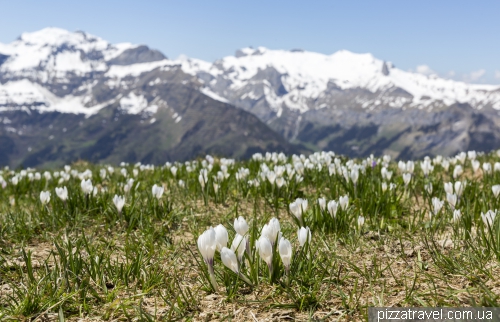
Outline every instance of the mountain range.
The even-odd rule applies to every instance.
[[[387,153],[400,158],[411,158],[437,154],[449,155],[466,149],[487,150],[500,147],[500,86],[471,84],[400,70],[391,62],[377,59],[370,54],[357,54],[344,50],[328,55],[299,50],[273,50],[261,47],[238,49],[234,56],[225,57],[212,63],[186,57],[170,60],[162,53],[147,46],[127,43],[113,44],[82,31],[72,32],[56,28],[46,28],[36,32],[24,33],[11,44],[0,44],[0,147],[4,153],[0,154],[0,164],[32,166],[60,164],[82,158],[95,162],[160,162],[192,158],[207,153],[226,156],[244,158],[255,152],[282,151],[289,153],[305,153],[316,150],[328,150],[353,156]]]

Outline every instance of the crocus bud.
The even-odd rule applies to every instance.
[[[199,236],[197,242],[199,251],[207,264],[208,265],[213,267],[213,259],[217,244],[216,241],[216,234],[214,229],[211,227],[201,235]]]
[[[113,202],[118,211],[119,214],[121,214],[121,212],[125,204],[125,198],[126,197],[122,196],[115,195],[113,198]]]
[[[444,183],[444,189],[447,194],[453,194],[453,184],[450,182],[446,183]]]
[[[454,179],[458,178],[463,172],[463,170],[462,166],[458,165],[454,167],[453,175]]]
[[[236,235],[231,245],[231,250],[237,252],[239,260],[241,261],[243,257],[244,253],[246,249],[246,239],[243,235],[237,234]]]
[[[234,222],[234,228],[237,233],[243,236],[248,232],[249,228],[249,227],[245,219],[241,216],[239,216]]]
[[[471,160],[472,167],[475,174],[479,169],[480,167],[480,162],[478,160],[474,160],[472,162]]]
[[[65,185],[63,188],[55,187],[56,194],[62,201],[66,201],[68,197],[68,191],[66,187]]]
[[[271,185],[274,184],[274,183],[276,179],[276,175],[274,171],[268,171],[266,175],[266,176],[268,180],[271,184]]]
[[[355,186],[357,182],[359,177],[359,172],[357,168],[355,168],[351,170],[350,177],[354,185],[355,183]]]
[[[454,194],[447,193],[447,200],[449,204],[452,209],[456,209],[455,208],[457,201],[457,196],[458,195]]]
[[[444,203],[444,202],[437,198],[437,197],[433,197],[435,198],[432,198],[433,211],[434,215],[437,215],[441,209]]]
[[[220,224],[214,228],[216,236],[216,249],[220,251],[223,247],[227,247],[228,237],[228,233],[225,227],[221,224]]]
[[[279,244],[279,253],[284,266],[287,272],[289,271],[291,262],[292,252],[292,247],[290,241],[284,238],[281,238]]]
[[[271,267],[272,263],[272,255],[273,257],[272,245],[268,238],[264,236],[261,236],[258,241],[258,244],[257,242],[260,257],[266,262],[269,267]]]
[[[459,198],[461,196],[466,186],[467,182],[465,180],[464,182],[457,181],[454,186],[455,190],[455,192]]]
[[[321,211],[324,211],[326,207],[326,200],[323,196],[322,198],[318,198],[318,203],[320,207]]]
[[[303,228],[305,227],[301,227],[298,231],[298,238],[300,246],[303,247],[306,242],[309,241],[310,243],[311,239],[311,233],[309,227]]]
[[[298,219],[301,224],[302,222],[302,216],[303,214],[306,210],[308,205],[308,201],[304,199],[300,198],[297,198],[296,200],[289,205],[290,210],[293,215]]]
[[[406,173],[404,174],[403,175],[403,180],[406,187],[410,182],[411,180],[411,175],[410,173]]]
[[[453,213],[453,219],[452,219],[455,223],[460,221],[461,215],[461,213],[460,209],[455,209]]]
[[[222,259],[223,264],[234,272],[238,274],[239,272],[238,267],[238,263],[235,252],[227,247],[223,247],[220,252],[221,256],[221,261]]]
[[[498,196],[500,192],[500,185],[496,185],[492,186],[492,191],[495,197],[499,197]]]
[[[484,214],[481,211],[481,217],[484,224],[486,226],[492,227],[493,224],[496,216],[496,213],[497,211],[490,210]]]
[[[349,204],[349,198],[346,194],[345,196],[341,196],[339,199],[339,203],[342,209],[345,210],[348,208]]]
[[[162,197],[164,190],[163,186],[159,186],[155,184],[154,184],[152,188],[152,193],[155,198],[160,199]]]
[[[215,279],[215,276],[213,267],[214,255],[216,248],[217,243],[216,242],[216,237],[215,230],[211,227],[201,235],[199,236],[197,242],[199,251],[204,259],[205,263],[207,264],[211,283],[215,290],[218,291],[218,286]]]
[[[86,179],[82,179],[81,184],[82,191],[83,191],[85,195],[91,194],[93,190],[93,186],[92,183],[90,179],[84,180]]]
[[[365,219],[364,216],[358,216],[357,223],[359,229],[361,229],[361,228],[364,224],[365,223]]]
[[[329,214],[333,217],[336,217],[336,215],[338,208],[338,203],[334,200],[330,200],[332,201],[329,201],[327,206]]]
[[[49,191],[42,191],[40,194],[40,200],[42,204],[43,205],[47,204],[50,200],[50,197],[51,195]]]

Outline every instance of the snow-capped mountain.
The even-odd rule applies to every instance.
[[[255,106],[261,104],[267,105],[279,117],[285,108],[303,113],[312,109],[359,108],[371,110],[382,107],[431,109],[452,105],[456,103],[467,103],[478,110],[487,107],[500,109],[500,86],[467,84],[434,76],[427,76],[398,69],[391,63],[377,59],[370,54],[358,54],[343,50],[327,55],[299,50],[286,51],[282,50],[271,50],[261,47],[256,49],[246,48],[237,51],[235,56],[226,57],[210,65],[198,62],[198,68],[192,67],[196,72],[214,92],[235,104],[250,110]],[[350,94],[354,89],[358,94],[353,98]]]
[[[161,53],[146,46],[127,43],[111,44],[100,38],[84,32],[71,32],[56,28],[47,28],[36,32],[24,33],[10,44],[0,44],[0,112],[57,113],[81,115],[88,118],[112,107],[124,114],[136,115],[153,124],[163,112],[178,126],[188,132],[191,125],[186,119],[186,114],[176,93],[165,91],[174,84],[188,87],[209,104],[233,105],[253,114],[290,142],[302,143],[312,149],[328,149],[353,155],[363,155],[371,153],[388,153],[402,157],[422,156],[429,153],[448,153],[469,148],[488,149],[500,146],[499,116],[500,104],[500,86],[469,84],[397,69],[393,63],[378,59],[369,54],[357,54],[344,50],[328,55],[300,50],[272,50],[261,47],[240,49],[232,56],[225,57],[212,63],[185,56],[172,61]]]
[[[207,88],[203,88],[195,76],[184,72],[181,67],[182,62],[169,60],[163,54],[144,45],[120,44],[111,44],[100,38],[83,32],[72,32],[55,28],[47,28],[36,32],[23,34],[15,41],[9,44],[0,44],[0,158],[0,164],[33,166],[73,161],[80,158],[97,162],[135,162],[139,161],[161,163],[166,161],[189,159],[205,153],[244,157],[256,151],[271,149],[286,151],[299,151],[254,116],[229,104]]]

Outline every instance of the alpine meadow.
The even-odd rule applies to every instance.
[[[56,170],[40,172],[30,168],[13,171],[6,167],[0,172],[1,194],[0,222],[2,251],[0,255],[2,319],[34,321],[57,320],[79,321],[112,320],[274,321],[285,320],[366,320],[368,306],[499,306],[500,222],[497,215],[500,189],[500,151],[487,154],[470,151],[451,157],[424,158],[420,161],[395,162],[388,156],[351,159],[328,152],[287,156],[282,153],[256,153],[247,161],[211,157],[165,164],[161,166],[123,163],[119,166],[97,165],[81,162]]]
[[[0,321],[18,322],[183,321],[203,322],[356,321],[386,321],[390,311],[478,312],[496,314],[500,317],[500,249],[500,46],[499,1],[438,1],[258,1],[105,1],[19,0],[0,3]]]

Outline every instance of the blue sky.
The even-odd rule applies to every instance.
[[[472,82],[500,84],[500,1],[407,1],[403,0],[359,1],[262,1],[258,0],[246,1],[161,1],[111,1],[107,0],[65,1],[47,0],[41,1],[11,0],[0,0],[0,42],[9,43],[26,31],[34,31],[48,26],[64,28],[72,31],[83,30],[112,42],[127,42],[146,44],[153,48],[158,49],[171,58],[175,58],[181,54],[210,61],[233,54],[236,49],[248,46],[263,46],[273,49],[290,49],[297,48],[329,54],[341,49],[362,53],[369,52],[378,58],[391,61],[399,68],[427,73],[435,72],[442,76]]]

